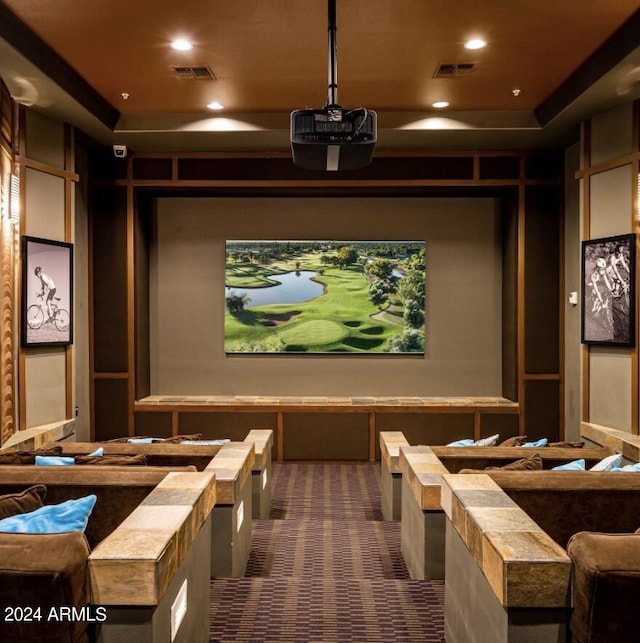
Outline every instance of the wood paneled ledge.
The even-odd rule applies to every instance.
[[[425,413],[456,414],[468,414],[473,416],[474,432],[480,433],[480,417],[484,414],[518,414],[520,410],[519,403],[497,396],[469,396],[447,397],[423,396],[303,396],[217,395],[187,395],[183,396],[151,395],[134,402],[135,414],[158,413],[172,414],[172,427],[179,427],[181,414],[217,412],[242,412],[249,413],[274,412],[275,444],[276,459],[281,462],[284,458],[284,451],[286,426],[285,417],[287,413],[305,413],[368,414],[368,459],[373,462],[376,458],[376,415],[381,414],[421,414]]]
[[[394,411],[403,412],[420,410],[426,412],[465,412],[483,411],[517,413],[519,407],[517,403],[502,397],[483,396],[439,397],[395,396],[256,396],[252,395],[170,396],[151,395],[135,402],[135,411],[168,410],[192,410],[201,412],[206,410],[245,411],[265,411],[274,410],[326,412],[352,410],[356,412],[365,410],[390,412]]]

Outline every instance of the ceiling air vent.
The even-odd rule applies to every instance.
[[[216,78],[209,66],[203,65],[198,66],[171,66],[171,69],[177,78],[183,80],[216,80]]]
[[[433,78],[452,78],[463,77],[471,74],[475,67],[475,63],[459,63],[457,64],[439,64],[435,71]]]

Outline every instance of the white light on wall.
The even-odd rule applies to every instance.
[[[13,224],[18,225],[20,220],[20,180],[18,174],[12,174],[10,179],[9,202],[9,218]]]
[[[171,641],[175,640],[177,634],[181,624],[187,612],[188,606],[187,579],[185,579],[178,592],[170,609],[170,630]]]
[[[243,523],[244,519],[244,505],[243,501],[241,501],[238,507],[237,512],[237,532],[239,532]]]
[[[636,217],[639,221],[640,219],[640,172],[637,176],[637,193],[636,198],[637,196],[636,209]]]

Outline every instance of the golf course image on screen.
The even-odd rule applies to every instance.
[[[423,354],[425,342],[425,241],[244,240],[228,240],[225,245],[225,353],[355,353]]]

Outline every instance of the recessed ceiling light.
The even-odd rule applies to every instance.
[[[432,107],[438,109],[442,109],[447,107],[451,104],[447,101],[437,101],[433,103],[432,102]]]
[[[207,104],[207,108],[211,110],[220,110],[224,109],[224,105],[216,101],[214,101]]]
[[[484,48],[487,44],[483,39],[476,38],[468,40],[465,44],[465,48],[471,50],[480,49]]]
[[[171,43],[171,47],[175,50],[180,51],[188,51],[192,49],[193,45],[188,41],[184,39],[176,39]]]

